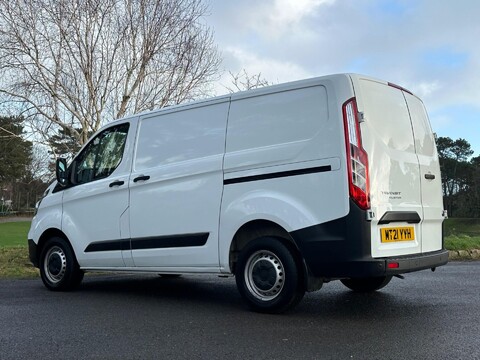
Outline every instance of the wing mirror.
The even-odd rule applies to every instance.
[[[58,182],[61,186],[66,186],[68,183],[68,178],[67,163],[66,159],[62,158],[58,158],[56,161],[56,178]]]

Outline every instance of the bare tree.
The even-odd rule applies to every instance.
[[[202,21],[208,7],[201,0],[10,0],[0,2],[0,94],[12,107],[23,110],[21,115],[31,123],[31,127],[46,140],[60,130],[71,135],[81,144],[105,122],[133,113],[180,103],[201,96],[207,84],[217,73],[220,60],[219,53],[214,45],[212,32]]]
[[[261,73],[255,74],[250,76],[244,68],[243,70],[237,73],[233,73],[229,71],[230,76],[233,87],[225,87],[231,93],[239,91],[244,91],[262,87],[272,85],[268,80],[262,77]]]

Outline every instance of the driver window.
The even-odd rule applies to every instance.
[[[80,184],[90,182],[99,179],[108,177],[118,166],[122,159],[126,141],[129,125],[128,123],[114,127],[108,128],[95,137],[87,146],[77,158],[75,162],[73,177],[73,183]]]

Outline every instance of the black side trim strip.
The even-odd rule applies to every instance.
[[[116,240],[96,242],[91,243],[86,247],[85,252],[111,251],[124,250],[129,250],[130,248],[130,239],[122,239],[120,240]]]
[[[387,211],[380,219],[378,224],[380,225],[384,224],[388,224],[392,222],[397,222],[418,223],[422,220],[421,219],[418,213],[414,211]]]
[[[169,248],[174,247],[180,247],[203,246],[205,245],[209,236],[209,233],[199,233],[197,234],[186,234],[166,236],[129,239],[113,240],[109,241],[95,242],[91,243],[86,247],[85,252],[112,251],[127,250]]]
[[[238,178],[226,179],[224,181],[224,185],[228,185],[232,184],[248,182],[277,178],[295,176],[316,173],[327,172],[332,170],[330,165],[326,166],[322,166],[310,168],[302,169],[272,173],[257,175],[242,177]]]
[[[132,239],[131,242],[132,250],[141,249],[146,249],[180,247],[184,247],[201,246],[205,245],[209,236],[209,233],[199,233],[197,234],[187,234],[167,236],[140,238]]]

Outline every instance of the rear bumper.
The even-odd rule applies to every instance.
[[[354,203],[350,201],[350,212],[346,217],[292,232],[291,235],[300,251],[311,274],[316,277],[325,278],[349,278],[374,277],[400,274],[427,269],[445,265],[448,261],[448,251],[444,249],[433,252],[381,258],[372,258],[371,253],[371,224],[366,220],[365,212],[357,207]]]
[[[430,269],[447,264],[449,256],[448,250],[442,249],[442,250],[434,252],[415,255],[388,258],[384,260],[386,264],[385,274],[390,275],[400,274],[405,273],[427,269]],[[388,264],[398,264],[398,268],[388,268]]]
[[[375,277],[401,274],[433,268],[447,264],[448,260],[448,250],[444,250],[422,254],[416,254],[407,256],[386,258],[379,258],[375,259],[371,258],[358,259],[349,261],[327,262],[321,264],[317,263],[307,262],[307,266],[314,276],[324,278],[350,278]],[[395,264],[396,268],[389,268],[387,264]]]

